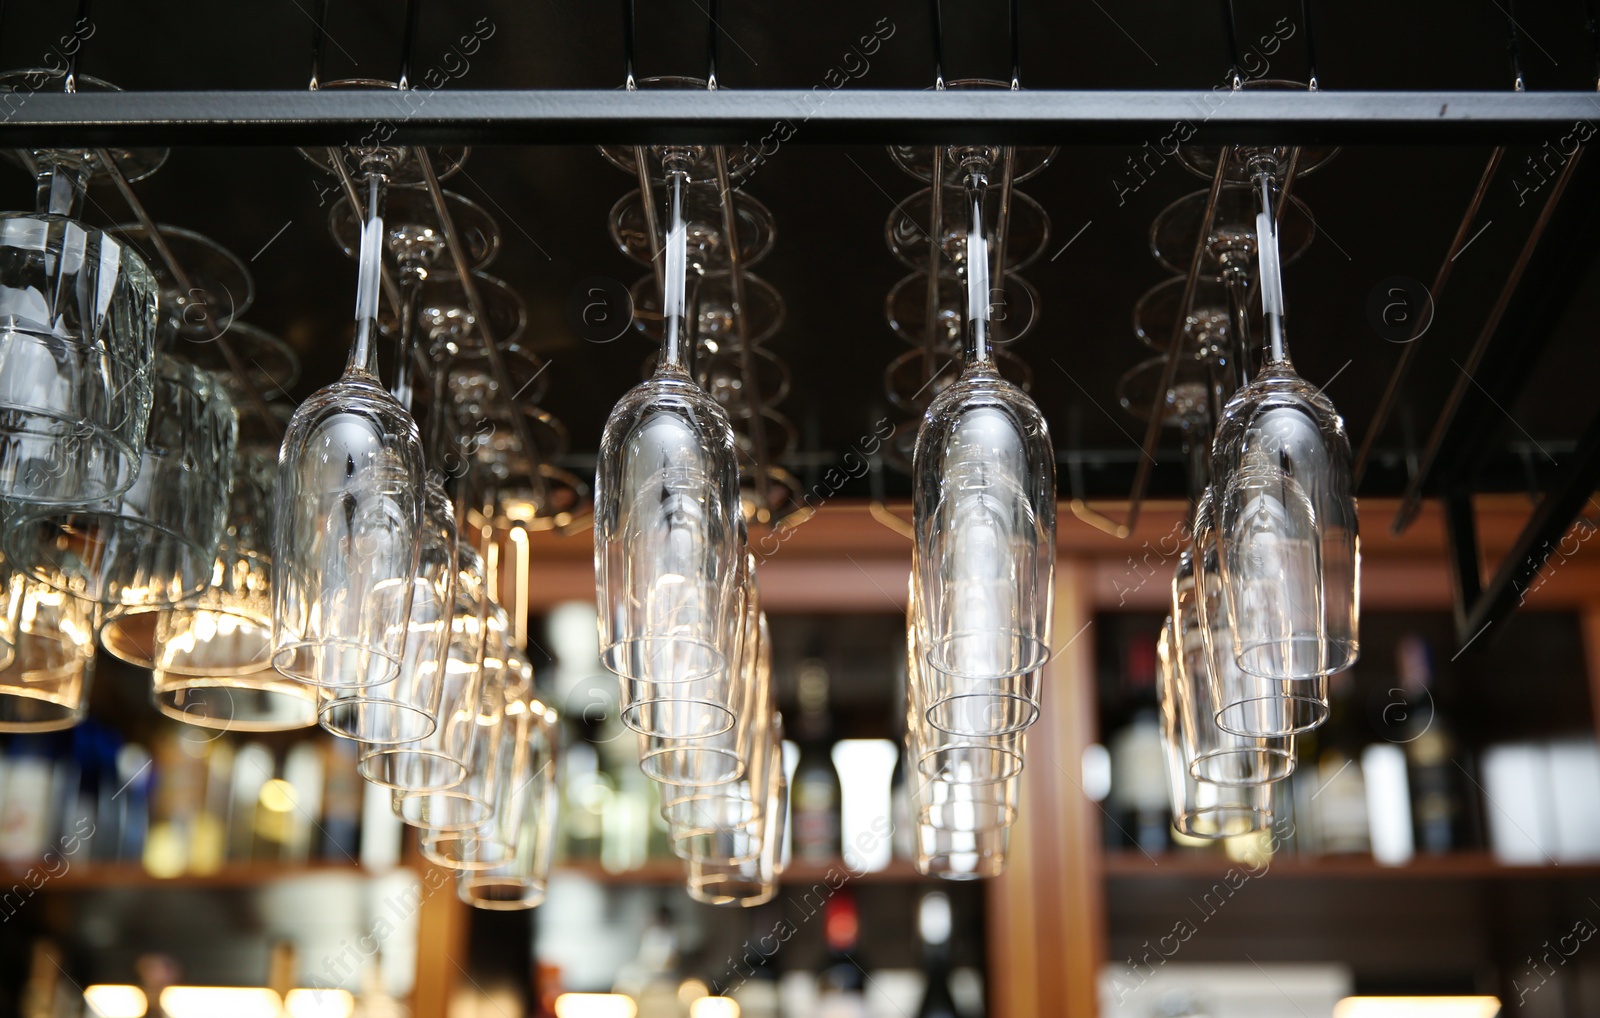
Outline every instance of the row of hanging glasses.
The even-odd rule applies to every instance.
[[[898,426],[887,451],[891,464],[910,472],[920,418],[936,395],[957,380],[962,362],[969,281],[965,171],[953,150],[914,146],[891,146],[888,153],[900,170],[928,185],[894,207],[884,226],[887,247],[910,272],[890,289],[883,308],[889,329],[912,348],[892,358],[884,374],[885,392],[891,406],[914,417]],[[1025,391],[1032,387],[1032,369],[1009,348],[1032,331],[1042,312],[1038,291],[1019,273],[1039,258],[1048,244],[1051,221],[1039,203],[1013,186],[1047,167],[1057,151],[1053,148],[1017,147],[1007,178],[997,158],[992,163],[993,185],[984,194],[985,248],[992,262],[989,281],[999,281],[988,293],[991,355],[1001,375]],[[948,89],[1009,88],[1003,82],[974,79],[946,82]]]
[[[1238,147],[1221,150],[1180,149],[1180,160],[1214,185],[1165,209],[1151,230],[1152,250],[1163,264],[1177,269],[1184,249],[1203,258],[1187,309],[1181,306],[1187,277],[1163,283],[1140,299],[1134,331],[1142,338],[1181,342],[1173,385],[1156,401],[1159,360],[1139,366],[1123,381],[1122,398],[1129,409],[1153,406],[1181,431],[1190,458],[1192,536],[1174,571],[1171,612],[1158,639],[1161,717],[1174,825],[1182,834],[1211,840],[1261,830],[1272,824],[1272,789],[1296,767],[1295,738],[1328,719],[1327,677],[1353,665],[1358,654],[1359,544],[1349,445],[1342,421],[1325,394],[1296,375],[1287,352],[1281,265],[1304,251],[1314,235],[1303,206],[1284,216],[1285,186],[1332,157],[1332,150]],[[1250,82],[1246,87],[1298,87],[1275,82]],[[1258,346],[1259,367],[1249,369]]]
[[[501,433],[514,384],[528,390],[544,366],[514,341],[526,316],[514,292],[481,272],[498,249],[498,227],[476,204],[438,189],[466,152],[377,147],[305,153],[340,179],[346,197],[331,210],[332,235],[359,264],[354,339],[344,376],[288,413],[261,394],[292,385],[299,365],[281,341],[236,322],[254,292],[243,264],[203,236],[153,224],[128,184],[159,166],[166,153],[47,150],[24,154],[38,181],[38,210],[0,216],[5,265],[0,304],[0,491],[5,519],[0,730],[67,728],[83,718],[96,640],[111,654],[151,670],[155,706],[183,722],[220,730],[277,731],[313,725],[358,742],[361,776],[392,791],[395,814],[419,830],[424,856],[457,872],[458,895],[481,908],[527,908],[541,901],[553,848],[557,714],[538,699],[516,616],[503,609],[498,521],[553,527],[581,504],[586,485],[540,469],[557,448],[560,428],[535,409]],[[100,231],[75,218],[89,179],[109,176],[138,215],[139,225]],[[431,395],[426,443],[415,420],[418,364]],[[390,386],[379,380],[379,334],[395,341]],[[320,87],[393,88],[388,82],[350,81]],[[397,310],[385,322],[380,302],[387,287]],[[464,537],[456,522],[470,510],[478,522]]]
[[[769,640],[747,536],[740,453],[776,412],[734,417],[746,376],[734,356],[775,330],[783,308],[775,293],[742,271],[771,244],[772,228],[764,207],[731,186],[744,167],[718,147],[602,148],[605,157],[640,180],[640,187],[613,210],[612,229],[618,244],[660,266],[659,297],[648,292],[655,275],[634,288],[638,307],[659,309],[659,349],[651,376],[620,399],[604,429],[595,483],[595,553],[601,660],[620,679],[620,720],[637,735],[641,770],[657,784],[673,852],[685,861],[690,897],[711,904],[751,908],[776,894],[788,792],[781,760],[782,722],[773,703]],[[703,80],[641,79],[645,87],[706,88]]]
[[[927,248],[932,259],[936,244],[950,255],[965,293],[959,373],[934,393],[918,425],[913,458],[914,563],[908,607],[907,752],[917,827],[916,863],[920,871],[958,880],[994,875],[1003,870],[1024,758],[1025,731],[1039,717],[1042,673],[1050,657],[1056,502],[1053,449],[1043,416],[1021,387],[1006,378],[995,345],[1003,333],[995,321],[991,270],[1010,261],[1026,230],[990,229],[991,179],[1002,181],[999,215],[1019,209],[1011,184],[1043,167],[1052,153],[1045,150],[951,146],[895,150],[897,162],[933,183],[930,199],[958,211],[959,220]]]

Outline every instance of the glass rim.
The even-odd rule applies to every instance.
[[[419,841],[419,850],[426,859],[436,865],[459,872],[476,872],[490,870],[504,864],[503,860],[474,860],[466,857],[469,845],[491,845],[508,852],[512,846],[492,834],[482,834],[483,828],[491,826],[488,821],[476,827],[462,830],[430,828],[423,829]],[[448,852],[443,850],[445,846],[453,846]]]
[[[271,669],[272,645],[272,621],[270,613],[251,612],[238,605],[204,605],[179,602],[176,606],[116,604],[108,609],[99,628],[98,638],[101,646],[111,656],[134,666],[161,671],[166,674],[198,677],[219,676],[244,676]],[[191,613],[197,615],[203,612],[246,621],[266,633],[266,652],[259,660],[231,665],[182,666],[158,665],[153,655],[133,652],[133,645],[138,639],[125,628],[133,619],[147,615]],[[107,642],[107,631],[119,634],[113,642]]]
[[[619,718],[626,727],[637,734],[650,738],[682,738],[681,733],[653,730],[641,726],[639,715],[648,708],[663,705],[689,705],[709,708],[717,712],[719,717],[726,720],[726,724],[716,730],[700,733],[697,737],[708,738],[727,733],[738,723],[737,714],[726,704],[703,697],[650,697],[643,699],[633,699],[619,709]]]
[[[184,533],[143,517],[128,515],[110,508],[113,498],[86,505],[57,504],[52,506],[37,504],[8,520],[4,543],[7,562],[30,580],[57,592],[108,607],[160,609],[175,607],[203,592],[212,580],[217,549],[203,547]],[[36,525],[51,525],[63,530],[66,518],[93,520],[96,529],[129,527],[138,532],[157,535],[157,540],[139,542],[140,554],[147,555],[150,547],[165,541],[182,547],[197,560],[203,560],[205,568],[195,571],[200,578],[199,586],[188,586],[174,597],[131,601],[107,599],[103,588],[93,595],[71,589],[55,578],[67,575],[64,571],[44,571],[32,556],[16,554],[18,541],[24,530]],[[94,585],[104,588],[104,582],[97,578]]]
[[[489,871],[476,871],[460,870],[458,874],[457,892],[459,898],[472,907],[496,911],[512,911],[536,908],[545,900],[547,892],[547,881],[538,878],[497,875]],[[494,897],[478,893],[482,888],[507,888],[514,894],[519,890],[525,893],[516,896]]]
[[[1276,738],[1302,734],[1314,730],[1327,720],[1331,708],[1325,698],[1289,693],[1254,696],[1233,701],[1219,707],[1214,716],[1217,727],[1228,734],[1250,738]],[[1251,706],[1275,701],[1285,702],[1290,727],[1269,731],[1252,730],[1240,722],[1247,714]],[[1234,724],[1225,723],[1225,717]]]
[[[1252,677],[1278,682],[1315,682],[1352,667],[1359,660],[1359,638],[1353,635],[1348,637],[1310,636],[1291,636],[1286,639],[1253,641],[1240,648],[1234,647],[1234,661],[1239,670]],[[1289,675],[1266,673],[1246,666],[1246,656],[1269,648],[1301,645],[1308,642],[1334,649],[1334,653],[1323,653],[1318,656],[1325,664],[1316,671]]]
[[[1039,697],[1001,690],[993,690],[981,692],[952,694],[935,700],[924,708],[924,720],[933,728],[946,734],[959,737],[978,738],[1010,735],[1023,731],[1036,722],[1041,712],[1041,703]],[[1008,723],[1004,726],[985,729],[953,729],[940,724],[935,719],[936,712],[947,708],[956,701],[973,699],[1004,701],[1014,701],[1027,707],[1023,712],[1025,719]]]
[[[437,728],[437,715],[415,705],[393,697],[352,695],[339,697],[324,697],[319,700],[318,711],[318,723],[320,727],[334,735],[363,743],[370,746],[405,745],[423,740],[433,735]],[[393,710],[401,719],[409,715],[426,719],[431,725],[425,734],[399,739],[381,739],[356,731],[352,727],[343,725],[336,720],[330,723],[330,715],[350,707],[366,709]]]
[[[407,825],[427,831],[450,833],[474,830],[491,819],[493,815],[492,804],[455,786],[442,789],[425,790],[396,789],[393,810],[398,818]],[[436,799],[447,805],[459,805],[464,809],[468,807],[482,814],[469,820],[447,820],[442,823],[418,816],[418,812],[430,805]]]
[[[22,721],[0,720],[0,733],[13,733],[20,734],[50,732],[70,729],[81,723],[87,713],[88,704],[86,692],[80,683],[80,702],[72,705],[55,696],[46,695],[42,689],[31,689],[14,685],[0,685],[0,703],[19,700],[26,701],[31,705],[40,705],[56,716],[34,721]]]
[[[1195,807],[1174,816],[1172,825],[1181,835],[1207,840],[1217,840],[1267,829],[1274,815],[1272,808],[1257,806],[1242,802]],[[1242,820],[1251,825],[1238,830],[1225,829],[1230,820]],[[1197,827],[1197,821],[1203,820],[1209,822],[1218,822],[1218,827]]]
[[[650,749],[640,755],[639,766],[646,776],[661,784],[683,787],[715,787],[738,781],[745,775],[746,767],[736,748],[723,746],[694,746],[693,742],[705,740],[683,739],[670,744]],[[679,779],[668,775],[676,772],[669,770],[672,765],[661,766],[657,762],[663,757],[674,757],[679,755],[689,757],[703,755],[714,759],[719,758],[731,759],[733,769],[723,777],[709,778]]]
[[[284,677],[268,666],[254,672],[238,675],[194,676],[152,669],[152,703],[163,715],[194,726],[222,732],[236,731],[253,733],[296,730],[314,726],[317,720],[316,690]],[[223,719],[195,713],[177,705],[172,699],[179,694],[198,689],[248,690],[255,696],[266,695],[274,702],[303,704],[305,708],[303,720],[290,724],[267,720],[242,720],[236,715]],[[178,681],[163,684],[163,676],[173,674]]]
[[[285,677],[320,689],[371,688],[386,685],[397,680],[402,663],[400,656],[381,648],[375,648],[363,642],[336,637],[317,639],[294,639],[275,641],[270,666]],[[313,652],[324,648],[345,651],[364,651],[383,663],[383,678],[363,683],[353,683],[343,679],[337,682],[326,683],[319,680],[308,671],[301,673],[286,667],[281,662],[287,657],[290,661],[301,652]]]
[[[1252,786],[1266,784],[1289,777],[1296,770],[1296,757],[1294,752],[1286,747],[1272,746],[1253,747],[1241,746],[1217,749],[1198,754],[1187,766],[1190,776],[1198,781],[1225,786]],[[1248,764],[1248,758],[1259,758],[1266,763],[1265,774],[1241,779],[1229,779],[1226,775],[1212,776],[1205,764],[1220,763],[1228,758],[1247,757],[1247,772],[1255,769]]]
[[[380,787],[391,789],[399,793],[409,792],[420,795],[429,795],[454,788],[465,779],[470,769],[462,759],[439,749],[415,746],[408,743],[373,746],[362,752],[357,763],[357,770],[364,779]],[[437,785],[398,784],[398,780],[387,777],[378,768],[403,757],[415,757],[425,765],[436,763],[453,768],[459,772],[453,779]],[[405,760],[392,764],[396,767],[408,766]]]
[[[714,641],[698,637],[658,636],[623,636],[615,639],[601,648],[600,656],[603,666],[626,683],[639,683],[651,686],[678,686],[712,679],[729,670],[727,655]],[[709,664],[666,680],[631,674],[616,667],[614,663],[632,656],[627,653],[630,649],[657,644],[668,646],[683,646],[705,655]]]

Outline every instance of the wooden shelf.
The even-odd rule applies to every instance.
[[[814,884],[867,883],[900,883],[935,882],[938,878],[921,875],[910,860],[896,858],[883,870],[857,874],[851,871],[842,860],[827,864],[792,862],[779,880],[785,886],[801,886]],[[616,885],[660,886],[680,884],[685,880],[685,862],[675,859],[652,859],[640,868],[618,872],[608,871],[595,861],[570,861],[558,864],[555,872],[580,876],[602,883]]]
[[[154,876],[137,863],[71,863],[69,869],[55,877],[43,861],[30,866],[11,863],[0,865],[0,891],[20,886],[25,890],[37,884],[36,893],[63,890],[114,888],[209,888],[252,887],[286,880],[329,875],[340,875],[364,879],[411,869],[405,866],[383,871],[369,870],[348,862],[314,862],[301,864],[233,863],[207,873],[186,873],[171,877]]]
[[[1296,879],[1427,879],[1489,880],[1510,879],[1552,880],[1600,878],[1600,862],[1539,865],[1508,865],[1481,851],[1464,851],[1438,856],[1418,855],[1409,863],[1398,866],[1381,865],[1368,856],[1336,856],[1330,857],[1284,856],[1271,861],[1268,871],[1274,877]],[[1234,868],[1254,874],[1257,866],[1234,862],[1218,852],[1170,852],[1151,857],[1137,851],[1120,850],[1106,853],[1103,872],[1107,878],[1128,879],[1219,878]]]

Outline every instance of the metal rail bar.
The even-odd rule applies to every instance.
[[[1600,482],[1600,414],[1587,427],[1573,455],[1562,463],[1560,474],[1546,492],[1514,544],[1502,558],[1493,577],[1472,604],[1464,623],[1459,629],[1460,640],[1467,641],[1493,623],[1508,617],[1530,592],[1529,585],[1541,570],[1584,506],[1593,505],[1596,484]]]
[[[1549,194],[1501,290],[1464,362],[1458,365],[1460,373],[1437,418],[1427,444],[1419,458],[1419,464],[1402,497],[1402,502],[1391,525],[1391,532],[1397,535],[1403,533],[1415,519],[1426,491],[1435,479],[1444,450],[1471,389],[1479,384],[1475,377],[1486,354],[1500,332],[1501,323],[1544,236],[1570,180],[1586,154],[1581,148],[1569,158],[1553,184]],[[1523,353],[1525,359],[1531,358],[1531,351]]]
[[[1469,201],[1457,230],[1428,291],[1428,307],[1420,310],[1396,365],[1387,383],[1379,404],[1368,424],[1355,460],[1354,471],[1354,489],[1359,491],[1373,449],[1398,401],[1402,385],[1419,348],[1423,333],[1431,324],[1448,281],[1456,258],[1467,241],[1468,232],[1475,221],[1505,153],[1505,148],[1501,145],[1493,150],[1487,161],[1476,190]]]
[[[1188,124],[1193,144],[1509,143],[1547,139],[1551,131],[1593,116],[1593,92],[1237,91],[1205,89],[1150,91],[1107,90],[971,91],[840,89],[823,98],[808,90],[501,90],[413,90],[382,90],[17,93],[0,108],[0,144],[9,147],[164,145],[343,145],[358,141],[378,122],[392,128],[394,144],[741,144],[786,121],[794,127],[789,144],[939,143],[956,136],[978,144],[1136,144]]]

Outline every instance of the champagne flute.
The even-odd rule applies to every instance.
[[[929,667],[928,720],[934,727],[957,734],[995,735],[1028,727],[1039,715],[1038,673],[1049,658],[1055,534],[1054,457],[1045,421],[1028,395],[999,375],[990,344],[989,254],[983,216],[990,167],[987,148],[959,148],[951,154],[965,169],[968,222],[966,359],[960,378],[934,398],[923,418],[914,453],[914,514],[921,636]]]
[[[1358,656],[1359,542],[1349,443],[1342,420],[1326,396],[1295,373],[1287,352],[1276,214],[1279,165],[1277,149],[1240,149],[1237,156],[1250,169],[1256,197],[1256,232],[1265,342],[1264,363],[1252,381],[1236,392],[1224,407],[1214,443],[1220,575],[1227,589],[1233,653],[1243,671],[1270,679],[1316,679],[1351,666]]]
[[[730,707],[739,622],[736,599],[741,554],[739,480],[733,429],[724,410],[691,380],[686,361],[687,235],[683,207],[692,159],[689,151],[672,147],[663,153],[668,201],[663,298],[663,345],[654,376],[625,395],[613,410],[604,431],[595,482],[595,550],[602,661],[621,678],[623,723],[640,734],[671,737],[708,736],[732,727],[736,719]]]
[[[290,423],[280,454],[274,521],[275,600],[274,665],[283,674],[320,687],[380,686],[396,679],[405,653],[413,589],[422,547],[424,476],[420,433],[408,410],[379,383],[376,336],[382,254],[386,175],[407,152],[369,148],[359,153],[360,182],[365,186],[354,337],[343,377],[301,403]]]

